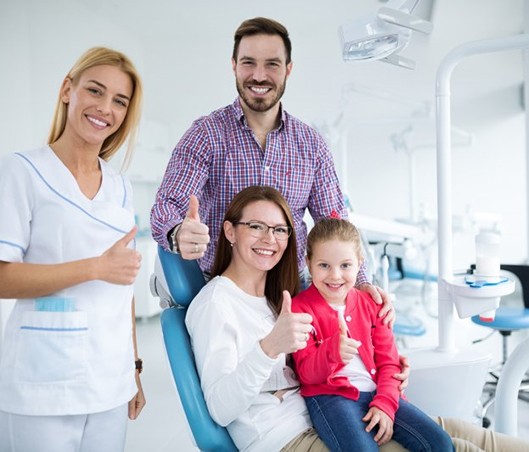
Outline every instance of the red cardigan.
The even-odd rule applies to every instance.
[[[314,285],[297,295],[292,302],[292,311],[309,313],[313,319],[313,330],[306,347],[293,354],[297,373],[301,386],[302,396],[327,395],[340,395],[354,400],[358,400],[359,390],[349,382],[347,377],[335,375],[346,365],[342,362],[339,351],[340,333],[337,313],[324,299]],[[381,306],[375,303],[369,295],[354,288],[347,294],[346,307],[344,315],[350,336],[362,343],[358,350],[360,357],[377,386],[376,394],[370,405],[381,409],[394,420],[399,401],[399,381],[392,377],[401,370],[398,353],[392,331],[378,316]]]

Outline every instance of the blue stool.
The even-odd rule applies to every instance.
[[[482,320],[477,314],[471,318],[473,322],[479,325],[491,328],[498,331],[502,336],[502,364],[504,364],[508,356],[508,338],[514,330],[515,331],[525,329],[529,329],[529,309],[522,307],[514,307],[500,306],[496,311],[495,318],[491,321]]]

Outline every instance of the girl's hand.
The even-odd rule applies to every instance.
[[[358,348],[361,346],[361,342],[354,339],[348,337],[348,330],[346,325],[343,319],[339,317],[340,339],[340,356],[344,364],[348,364],[358,352]]]
[[[366,432],[370,432],[374,427],[378,425],[378,430],[374,437],[375,442],[380,446],[390,441],[392,437],[393,433],[393,422],[389,416],[383,411],[375,407],[371,407],[367,413],[362,420],[369,423],[366,428]]]

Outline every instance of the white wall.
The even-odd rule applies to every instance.
[[[386,218],[405,217],[409,214],[407,156],[392,147],[388,136],[403,129],[413,108],[389,101],[355,93],[342,98],[343,86],[349,84],[371,86],[417,102],[434,102],[435,71],[445,54],[457,45],[471,40],[504,36],[522,31],[523,0],[511,0],[507,9],[500,0],[445,0],[435,2],[433,12],[434,32],[428,37],[418,35],[404,54],[417,60],[417,70],[411,71],[376,62],[354,64],[341,61],[337,28],[340,23],[381,6],[376,0],[322,2],[317,0],[271,0],[257,5],[243,0],[190,2],[181,0],[150,2],[117,0],[84,2],[67,0],[4,0],[0,5],[0,51],[2,66],[0,73],[0,94],[3,107],[0,111],[0,154],[37,146],[45,140],[57,93],[62,78],[80,53],[92,45],[107,45],[120,49],[132,57],[145,80],[145,100],[144,118],[164,131],[167,149],[156,153],[154,179],[161,176],[172,147],[194,119],[232,101],[236,95],[230,61],[233,30],[246,18],[261,15],[277,18],[289,28],[293,43],[294,69],[283,101],[288,111],[310,123],[335,120],[343,106],[344,120],[341,125],[346,142],[347,164],[345,186],[357,211]],[[454,149],[454,214],[464,214],[467,210],[500,212],[503,220],[505,261],[518,262],[526,257],[524,116],[519,101],[519,88],[522,78],[520,52],[506,52],[498,55],[476,57],[460,64],[453,75],[453,122],[475,136],[474,147]],[[417,203],[433,218],[436,214],[434,131],[432,126],[414,125],[418,129],[428,129],[421,141],[432,143],[432,147],[419,149],[415,154],[417,173]],[[135,183],[142,226],[147,226],[148,210],[158,182]],[[472,232],[468,230],[456,240],[458,263],[464,266],[473,254]],[[342,167],[343,158],[335,148],[337,163]],[[152,150],[139,149],[150,157]]]

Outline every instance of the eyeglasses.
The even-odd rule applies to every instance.
[[[292,228],[288,226],[283,225],[273,226],[269,226],[263,222],[255,221],[251,221],[249,222],[236,222],[232,224],[237,225],[244,225],[248,227],[252,236],[258,238],[263,238],[267,235],[269,230],[271,229],[275,238],[278,240],[287,240],[292,232]]]

